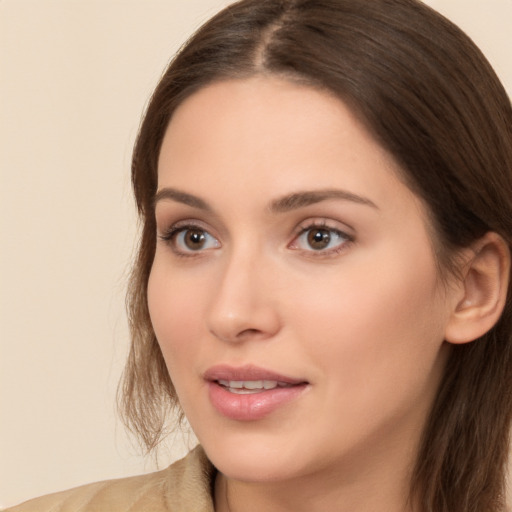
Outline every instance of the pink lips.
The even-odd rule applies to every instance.
[[[212,404],[219,413],[228,418],[240,421],[253,421],[261,419],[292,400],[302,394],[308,385],[305,381],[292,378],[250,365],[241,367],[233,367],[220,365],[210,368],[205,372],[204,377],[208,383],[209,397]]]

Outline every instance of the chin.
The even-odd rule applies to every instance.
[[[299,467],[292,467],[285,461],[276,460],[275,454],[272,458],[261,457],[255,458],[233,454],[231,457],[218,457],[218,462],[212,460],[216,468],[223,474],[230,479],[243,482],[254,483],[274,483],[286,481],[298,476],[302,473]]]
[[[211,439],[200,440],[210,460],[221,473],[228,477],[239,481],[252,482],[276,482],[289,479],[301,473],[301,466],[298,456],[301,452],[300,447],[286,446],[286,440],[272,439],[268,435],[262,434],[254,436],[245,435],[241,436],[235,434],[221,440],[219,434]]]

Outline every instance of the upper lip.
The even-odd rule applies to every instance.
[[[247,365],[235,367],[227,365],[217,365],[208,369],[203,376],[206,381],[217,381],[221,380],[230,381],[276,381],[282,383],[293,385],[306,383],[305,379],[299,379],[283,375],[270,370],[252,365]]]

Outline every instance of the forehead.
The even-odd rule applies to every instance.
[[[385,168],[398,170],[394,160],[374,139],[352,112],[335,96],[324,91],[273,77],[256,77],[244,80],[233,80],[218,82],[203,88],[186,99],[175,111],[165,135],[160,156],[159,166],[160,170],[169,165],[177,165],[177,161],[186,158],[193,164],[194,160],[200,161],[207,152],[215,155],[217,161],[225,157],[231,168],[238,164],[242,167],[264,168],[265,157],[271,155],[275,159],[279,154],[282,160],[308,156],[316,161],[340,148],[348,156],[348,146],[354,149],[350,152],[352,158],[362,155],[369,149]],[[234,162],[236,155],[243,155],[243,162]]]
[[[190,187],[200,195],[226,198],[235,191],[239,200],[257,197],[271,199],[299,190],[342,188],[356,194],[369,197],[376,205],[393,195],[395,204],[402,197],[408,201],[417,202],[417,197],[399,180],[400,170],[393,157],[383,148],[345,104],[332,94],[311,87],[272,77],[257,77],[248,79],[218,82],[203,88],[186,99],[175,111],[164,138],[159,160],[159,188],[170,186],[190,192]]]

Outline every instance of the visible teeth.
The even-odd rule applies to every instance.
[[[276,381],[263,380],[253,381],[238,381],[218,380],[218,383],[224,387],[229,388],[231,391],[236,392],[235,390],[249,391],[260,390],[269,390],[278,387],[278,385],[283,386]]]
[[[258,389],[263,389],[263,381],[245,381],[244,384],[244,388],[251,390]]]

